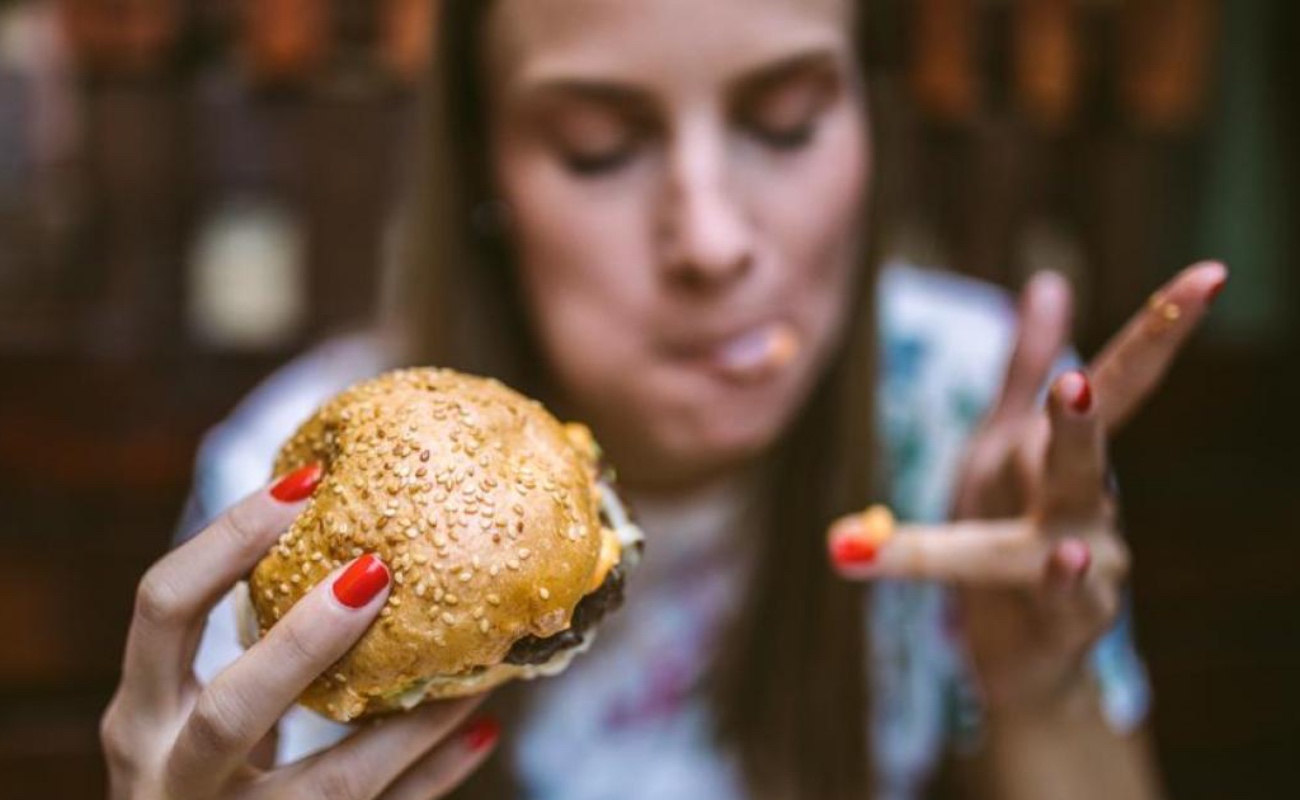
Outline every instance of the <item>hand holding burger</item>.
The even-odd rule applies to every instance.
[[[320,408],[282,448],[274,467],[277,475],[317,462],[324,474],[311,502],[251,574],[244,628],[249,639],[264,635],[306,592],[339,565],[364,554],[375,554],[391,569],[394,584],[377,623],[303,694],[302,703],[338,721],[412,707],[424,700],[476,694],[513,678],[555,674],[592,640],[594,624],[621,603],[623,582],[641,547],[641,535],[628,520],[590,433],[582,425],[562,425],[540,405],[494,381],[443,370],[414,369],[390,373],[350,388]]]

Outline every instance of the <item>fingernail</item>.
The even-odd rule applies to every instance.
[[[1092,408],[1093,398],[1090,383],[1084,371],[1073,371],[1065,376],[1066,382],[1071,385],[1065,387],[1068,402],[1071,408],[1078,414],[1086,414]]]
[[[297,469],[281,478],[270,490],[270,494],[279,501],[286,503],[294,502],[304,499],[312,494],[319,484],[323,475],[322,466],[318,463],[312,463]]]
[[[390,578],[389,572],[380,558],[373,554],[366,554],[355,561],[335,580],[332,589],[337,600],[345,606],[355,609],[364,607],[388,585]]]
[[[1226,285],[1228,279],[1226,274],[1213,282],[1208,288],[1206,292],[1206,303],[1212,303],[1218,297]]]
[[[1073,538],[1060,543],[1055,552],[1055,561],[1061,568],[1063,582],[1074,583],[1083,577],[1090,567],[1092,558],[1091,549],[1087,543]]]
[[[864,537],[848,535],[834,537],[830,543],[830,550],[831,556],[836,565],[843,567],[865,566],[874,563],[879,553],[879,544]]]
[[[493,717],[482,717],[468,724],[462,735],[467,747],[474,753],[480,752],[492,746],[498,739],[500,735],[500,724]]]

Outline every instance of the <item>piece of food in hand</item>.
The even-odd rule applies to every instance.
[[[883,545],[894,535],[896,524],[895,516],[885,505],[873,504],[855,518],[845,518],[853,521],[833,543],[839,561],[856,564],[862,564],[874,561]]]
[[[624,577],[638,559],[644,541],[620,501],[596,443],[584,425],[560,423],[540,405],[495,381],[439,369],[408,369],[357,384],[326,403],[283,445],[274,465],[275,476],[318,461],[325,474],[305,509],[253,572],[247,587],[245,626],[251,636],[261,636],[309,590],[339,566],[364,553],[379,554],[392,573],[392,590],[378,620],[348,653],[310,686],[301,703],[340,722],[411,707],[425,700],[479,693],[511,679],[556,674],[593,641],[595,623],[622,603]]]

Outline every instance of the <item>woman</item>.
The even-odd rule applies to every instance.
[[[300,689],[358,638],[383,602],[387,572],[350,569],[321,585],[246,655],[233,646],[229,610],[218,607],[198,648],[204,614],[256,559],[314,488],[310,472],[255,490],[277,444],[323,397],[395,363],[433,363],[496,376],[594,428],[636,505],[651,542],[624,611],[603,628],[600,644],[557,679],[511,689],[510,750],[487,767],[525,797],[915,797],[959,733],[967,733],[970,793],[992,797],[1155,797],[1153,773],[1139,733],[1146,688],[1117,617],[1126,560],[1105,478],[1103,440],[1144,401],[1227,278],[1220,264],[1198,265],[1175,278],[1086,371],[1057,372],[1070,322],[1070,293],[1059,277],[1039,276],[1025,289],[1018,321],[993,289],[896,265],[879,270],[862,243],[873,232],[863,219],[880,156],[872,151],[859,10],[840,0],[646,0],[455,0],[444,4],[412,246],[393,286],[392,332],[331,344],[282,370],[205,442],[189,529],[209,521],[241,493],[252,492],[143,578],[119,691],[103,721],[116,796],[397,798],[443,796],[481,765],[496,739],[494,722],[464,723],[478,700],[432,705],[329,746],[345,733],[293,709],[278,726],[279,769],[260,767],[278,721]],[[914,522],[965,521],[949,527],[906,527],[878,550],[860,546],[854,515],[829,523],[877,498]],[[502,797],[508,784],[473,781],[465,790]]]

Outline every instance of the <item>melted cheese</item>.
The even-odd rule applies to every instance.
[[[604,582],[609,572],[620,560],[622,547],[617,534],[609,528],[602,528],[602,545],[596,568],[586,591],[589,594],[597,590]]]

